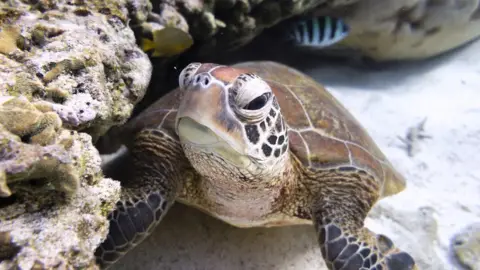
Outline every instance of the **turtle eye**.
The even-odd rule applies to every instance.
[[[252,122],[261,121],[268,115],[270,106],[274,95],[268,83],[258,76],[252,73],[243,73],[238,76],[229,90],[229,102],[237,116],[243,120]]]
[[[271,96],[271,93],[263,93],[263,94],[257,97],[251,101],[245,106],[244,105],[243,109],[248,110],[258,110],[262,108],[266,105],[268,101]]]

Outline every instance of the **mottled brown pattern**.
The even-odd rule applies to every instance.
[[[212,76],[225,83],[226,84],[228,84],[234,81],[237,76],[243,73],[246,73],[247,71],[239,69],[236,69],[232,67],[228,66],[221,66],[211,71]]]
[[[349,145],[348,147],[350,151],[352,156],[355,157],[353,161],[355,163],[352,165],[362,168],[366,168],[369,172],[374,174],[375,176],[379,178],[383,178],[384,176],[384,167],[380,162],[367,152],[355,145]]]
[[[297,155],[310,154],[306,157],[297,156],[304,166],[312,166],[312,170],[325,168],[325,163],[321,162],[311,162],[312,158],[318,161],[318,156],[323,156],[325,160],[331,161],[335,156],[330,154],[336,153],[336,164],[340,165],[342,161],[346,165],[350,163],[345,145],[355,150],[352,156],[354,165],[375,174],[382,187],[382,196],[388,196],[399,192],[405,188],[405,180],[392,166],[359,122],[326,90],[314,80],[298,71],[283,65],[272,62],[263,62],[259,64],[255,62],[246,62],[234,66],[253,72],[265,80],[270,84],[276,95],[284,117],[290,128],[298,132],[297,134],[290,133],[290,150]],[[321,151],[325,146],[325,140],[329,140],[329,145],[336,144],[334,152],[331,147],[328,153]],[[296,144],[302,141],[297,138],[298,134],[302,136],[310,149],[306,152],[303,144]],[[316,136],[312,136],[312,131],[316,132]]]
[[[309,150],[310,152],[308,157],[311,163],[311,166],[316,168],[329,167],[335,167],[347,164],[349,164],[349,153],[347,148],[343,142],[319,135],[313,131],[306,131],[301,133],[303,137],[309,146]],[[313,145],[309,142],[315,142]]]
[[[116,209],[108,216],[110,223],[110,231],[103,243],[95,250],[96,262],[104,268],[114,263],[126,253],[145,239],[160,222],[183,188],[185,183],[188,179],[188,175],[193,175],[194,173],[185,156],[178,141],[170,137],[168,133],[159,129],[142,129],[135,137],[131,153],[131,163],[134,169],[131,175],[122,182],[121,200],[116,205]]]
[[[214,68],[220,65],[213,63],[202,63],[202,64],[198,70],[197,70],[195,74],[199,74],[204,72],[208,72],[212,70]]]
[[[294,129],[298,129],[307,128],[311,126],[305,114],[301,103],[291,93],[288,87],[276,81],[268,81],[276,97],[281,109],[283,108],[282,114],[286,122]]]
[[[200,66],[196,73],[207,72],[224,85],[190,86],[188,95],[184,96],[182,90],[176,89],[150,107],[127,125],[130,138],[141,129],[132,151],[135,158],[136,177],[126,188],[119,210],[127,202],[131,202],[126,206],[137,208],[153,197],[152,205],[161,205],[158,216],[150,222],[148,232],[156,225],[167,210],[167,204],[175,199],[192,206],[233,225],[238,227],[271,226],[282,226],[296,224],[314,224],[317,232],[322,255],[330,270],[339,269],[400,270],[415,269],[415,264],[411,256],[399,250],[389,241],[389,248],[380,249],[376,234],[363,227],[364,220],[371,208],[380,197],[400,192],[405,186],[404,178],[394,169],[355,118],[323,88],[311,79],[299,72],[282,65],[271,62],[249,62],[230,67],[207,64]],[[175,116],[179,113],[206,125],[218,135],[228,133],[243,146],[247,146],[240,132],[245,124],[226,112],[228,99],[225,86],[233,82],[238,75],[246,72],[254,73],[269,83],[277,99],[282,114],[289,128],[288,140],[290,153],[279,160],[277,167],[266,166],[252,173],[241,166],[236,166],[214,153],[206,151],[195,145],[186,144],[181,148],[175,130]],[[121,228],[128,228],[128,224],[114,217],[111,222],[117,222]],[[277,123],[281,131],[283,126],[281,118],[272,119],[272,128]],[[134,246],[113,246],[118,251],[126,252]],[[111,231],[110,236],[122,240],[123,235]],[[145,216],[137,215],[136,219],[148,220]],[[272,111],[271,117],[278,116],[278,112]],[[143,239],[149,232],[140,235]],[[179,102],[183,97],[183,103],[179,107]],[[157,130],[144,130],[153,127]],[[132,197],[138,198],[131,203]]]
[[[310,161],[308,157],[309,157],[308,152],[308,148],[305,141],[304,141],[299,132],[295,131],[289,131],[290,150],[296,157],[299,160],[301,164],[309,164]]]

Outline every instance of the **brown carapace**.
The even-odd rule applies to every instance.
[[[322,255],[329,270],[399,270],[416,269],[414,259],[407,253],[398,249],[388,237],[376,234],[364,227],[364,219],[377,200],[402,191],[405,187],[405,180],[392,166],[357,120],[329,93],[318,83],[301,72],[275,62],[245,62],[230,67],[209,63],[192,63],[183,70],[179,78],[179,87],[163,97],[127,124],[121,131],[131,157],[134,175],[122,185],[122,200],[118,202],[116,210],[110,214],[110,233],[96,252],[98,262],[104,266],[110,265],[144,239],[160,221],[175,200],[197,208],[234,226],[243,227],[309,224],[315,226]]]

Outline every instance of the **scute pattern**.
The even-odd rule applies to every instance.
[[[319,243],[321,246],[321,252],[326,260],[327,264],[331,264],[331,269],[341,270],[339,269],[356,269],[367,270],[378,269],[382,270],[383,268],[381,264],[379,264],[380,260],[378,250],[375,246],[372,250],[367,243],[359,241],[355,236],[347,235],[333,222],[326,219],[324,226],[320,226],[319,231]]]
[[[272,107],[268,112],[265,118],[259,122],[245,124],[244,129],[245,136],[248,140],[249,148],[253,149],[252,152],[266,159],[273,157],[277,158],[286,153],[288,148],[287,129],[280,111],[280,107],[277,102],[276,97],[272,97]],[[267,90],[269,86],[261,77],[253,73],[247,72],[238,74],[238,71],[233,73],[237,75],[231,84],[227,81],[232,79],[232,74],[228,75],[229,67],[222,67],[211,72],[216,80],[223,81],[228,89],[228,101],[232,109],[235,110],[238,103],[238,99],[245,87],[265,87]],[[282,137],[282,140],[278,141],[278,137]]]
[[[245,130],[247,137],[252,144],[256,144],[259,142],[260,136],[259,127],[256,125],[246,125],[245,128]]]
[[[285,154],[288,148],[288,142],[287,129],[281,114],[280,112],[280,108],[276,109],[274,105],[265,120],[255,124],[245,125],[245,131],[246,135],[251,145],[256,153],[263,153],[264,158],[269,158],[273,154],[275,158]],[[277,103],[275,97],[273,97],[273,103]],[[274,126],[273,123],[279,123]],[[277,138],[283,138],[280,140]]]
[[[107,265],[116,261],[132,248],[141,242],[144,238],[150,234],[153,229],[159,222],[165,213],[169,205],[165,199],[165,195],[158,192],[153,192],[143,198],[135,198],[117,202],[116,209],[107,217],[110,221],[109,229],[110,231],[107,237],[95,252],[97,258],[97,262],[101,265]]]
[[[382,187],[382,197],[397,193],[405,188],[405,180],[391,165],[374,142],[352,115],[326,90],[316,82],[300,72],[281,64],[270,62],[265,62],[261,65],[257,65],[257,62],[249,62],[236,65],[234,67],[244,69],[255,73],[269,84],[278,102],[279,107],[289,109],[281,110],[289,130],[288,135],[290,142],[289,146],[291,151],[302,164],[311,170],[322,170],[346,165],[359,168],[373,174]],[[272,120],[267,119],[267,124]]]
[[[126,253],[146,238],[161,221],[163,217],[174,202],[178,192],[182,187],[186,177],[191,169],[179,143],[176,138],[170,136],[174,131],[160,128],[158,129],[144,129],[137,133],[129,151],[130,155],[131,173],[127,172],[126,178],[122,180],[122,192],[120,200],[117,204],[115,210],[108,215],[110,230],[107,237],[101,245],[95,250],[96,262],[104,268],[114,263]],[[156,119],[162,122],[158,126],[162,127],[171,113],[167,113],[163,119]],[[166,127],[172,127],[169,123]],[[143,122],[138,122],[135,126]]]
[[[383,235],[377,235],[378,241],[388,243],[383,250],[364,242],[360,241],[356,237],[346,234],[331,220],[325,220],[324,225],[320,227],[318,231],[319,243],[321,246],[321,252],[331,270],[351,270],[355,269],[364,270],[380,270],[387,269],[391,270],[400,269],[405,269],[405,265],[413,266],[414,262],[411,256],[404,252],[393,253],[389,254],[394,248],[392,241],[387,237]],[[386,256],[381,254],[388,254]]]
[[[201,63],[191,63],[183,70],[182,71],[179,77],[179,84],[180,88],[185,89],[185,86],[189,85],[192,82],[193,78],[194,75],[201,65]]]

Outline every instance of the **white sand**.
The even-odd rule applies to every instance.
[[[452,235],[472,222],[480,222],[480,41],[454,54],[432,61],[393,68],[386,71],[358,71],[348,68],[319,68],[307,72],[326,85],[332,92],[361,122],[391,161],[408,178],[408,188],[401,194],[381,201],[374,209],[365,224],[372,230],[389,235],[398,246],[411,252],[423,269],[458,269],[449,258],[449,242]],[[124,258],[115,269],[318,269],[323,265],[313,229],[307,226],[267,229],[240,229],[234,228],[190,208],[177,204],[152,236]],[[420,152],[410,159],[397,136],[404,136],[408,128],[415,125],[426,117],[425,132],[434,138],[420,141]]]
[[[330,79],[322,80],[321,70],[310,71],[315,78],[326,83],[331,91],[357,118],[364,126],[387,156],[407,179],[408,187],[405,192],[382,201],[378,209],[387,209],[389,218],[384,216],[367,220],[367,226],[378,232],[383,232],[389,235],[405,248],[421,244],[404,243],[403,239],[414,240],[416,235],[426,228],[408,228],[412,220],[393,220],[397,212],[414,211],[420,208],[434,208],[433,217],[438,225],[438,256],[444,260],[446,270],[454,267],[446,263],[451,236],[471,223],[480,221],[480,45],[479,41],[454,55],[419,65],[414,69],[407,71],[396,69],[382,72],[358,73],[348,74],[351,79],[347,84]],[[425,132],[434,138],[420,141],[420,152],[412,158],[408,157],[402,143],[396,136],[404,136],[409,127],[415,125],[426,117]]]

